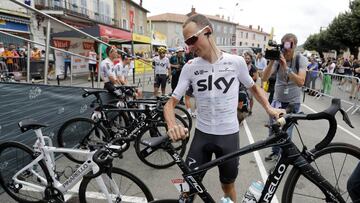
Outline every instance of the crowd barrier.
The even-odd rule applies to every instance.
[[[315,72],[308,71],[307,74],[305,83],[306,91],[310,95],[314,96],[316,99],[320,99],[322,97],[336,98],[340,98],[344,104],[348,104],[348,108],[347,108],[346,112],[351,112],[351,114],[355,114],[360,108],[360,79],[356,77],[352,76],[346,75],[323,73],[320,71],[313,71]]]

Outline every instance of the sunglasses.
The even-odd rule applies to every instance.
[[[207,28],[209,28],[208,24],[207,26],[206,26],[200,30],[196,33],[194,34],[190,37],[185,40],[185,44],[189,46],[192,45],[194,45],[197,41],[199,37],[198,36]]]

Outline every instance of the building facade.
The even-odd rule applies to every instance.
[[[252,25],[246,26],[241,25],[237,25],[236,28],[236,46],[244,47],[248,47],[261,48],[263,52],[264,51],[266,46],[268,43],[270,36],[270,34],[263,31],[263,30],[264,29],[259,26],[257,28],[253,28]]]
[[[167,13],[149,17],[148,22],[152,30],[159,31],[167,36],[167,43],[168,47],[173,48],[180,46],[185,47],[184,40],[182,32],[182,26],[188,17],[196,13],[195,8],[192,8],[190,13],[185,15],[181,14]],[[231,45],[235,45],[236,35],[236,23],[230,22],[228,18],[226,21],[223,17],[217,16],[206,15],[212,23],[213,29],[213,35],[217,45],[225,45],[229,46]]]

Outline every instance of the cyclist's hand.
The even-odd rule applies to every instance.
[[[177,141],[178,140],[182,140],[188,137],[189,136],[188,133],[188,129],[181,125],[176,125],[172,127],[167,131],[168,136],[170,137],[173,142]]]
[[[286,114],[286,110],[284,109],[279,109],[271,107],[268,111],[268,113],[272,118],[279,119],[281,115],[282,115]]]

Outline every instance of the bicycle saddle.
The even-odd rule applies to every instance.
[[[21,132],[25,132],[31,129],[36,130],[34,129],[38,129],[42,127],[48,127],[48,125],[46,124],[39,123],[38,121],[31,119],[25,119],[27,120],[23,120],[18,123],[19,126],[21,130]]]

